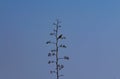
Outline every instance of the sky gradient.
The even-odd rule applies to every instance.
[[[54,28],[52,24],[57,18],[61,20],[62,29],[61,31],[67,38],[65,41],[68,47],[67,49],[61,50],[60,55],[68,55],[70,58],[70,60],[66,62],[63,62],[65,66],[64,70],[62,72],[65,76],[60,79],[120,79],[120,42],[120,0],[28,0],[0,0],[0,79],[56,79],[48,73],[51,68],[47,63],[48,61],[47,53],[48,54],[50,47],[44,43],[51,38],[49,34]]]

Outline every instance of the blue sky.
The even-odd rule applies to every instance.
[[[62,21],[61,26],[62,24],[62,28],[61,32],[68,38],[64,41],[68,46],[68,48],[64,50],[61,50],[60,55],[66,55],[70,56],[70,60],[68,62],[64,61],[65,69],[61,72],[65,75],[62,79],[120,79],[120,61],[119,63],[120,57],[120,21],[120,4],[119,6],[120,1],[116,0],[28,0],[30,1],[24,0],[0,0],[0,79],[56,79],[48,73],[51,68],[47,63],[49,59],[46,54],[49,52],[50,47],[44,43],[51,38],[49,35],[53,28],[52,24],[58,17]]]

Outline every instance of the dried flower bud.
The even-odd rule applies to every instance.
[[[64,55],[64,59],[69,60],[69,57],[65,56]]]
[[[55,53],[52,53],[52,56],[55,56]]]
[[[48,61],[48,64],[52,63],[50,62],[52,61]]]
[[[51,41],[47,41],[46,44],[52,43],[51,42]]]
[[[48,53],[48,56],[51,56],[51,53]]]

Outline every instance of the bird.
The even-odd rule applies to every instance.
[[[56,39],[58,39],[62,38],[62,34],[60,34],[58,38]]]

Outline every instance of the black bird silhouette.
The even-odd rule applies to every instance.
[[[58,38],[56,39],[58,39],[62,38],[62,34],[60,34]]]

